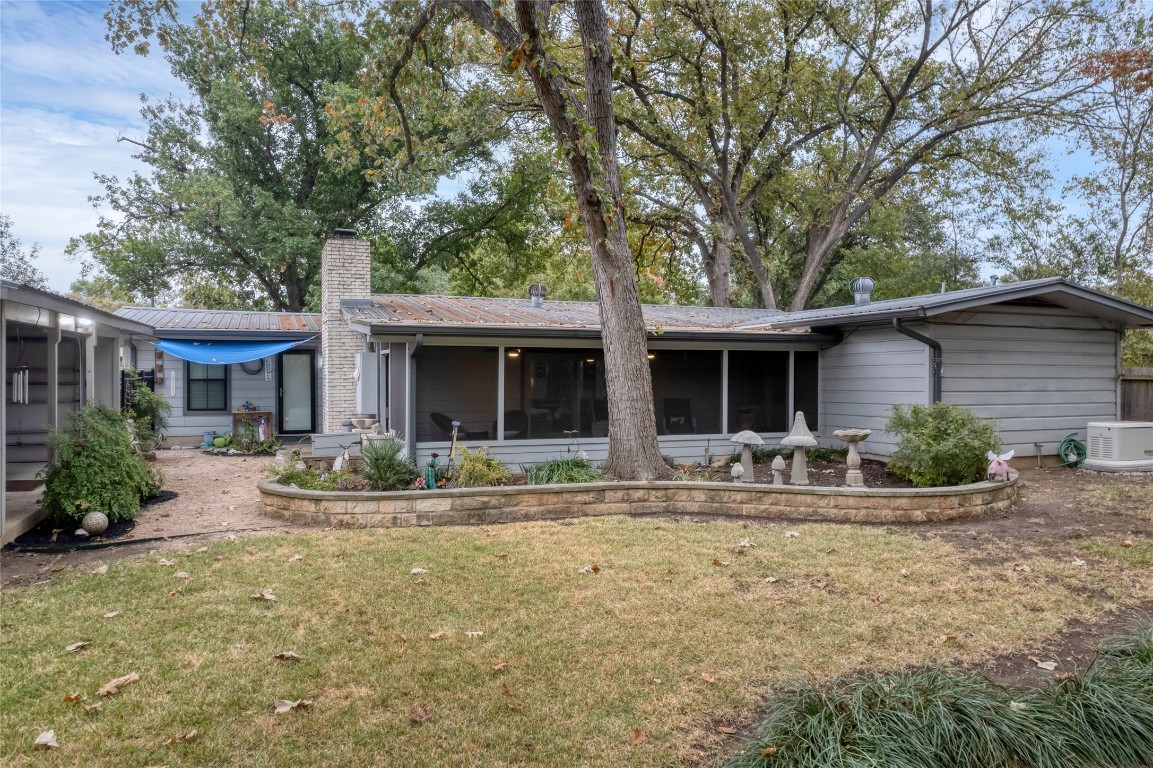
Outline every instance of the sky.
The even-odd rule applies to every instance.
[[[108,3],[94,0],[0,0],[0,212],[12,218],[13,233],[26,251],[36,242],[42,247],[35,265],[44,273],[52,290],[65,293],[81,267],[63,255],[70,238],[95,230],[99,214],[87,199],[103,191],[92,175],[97,172],[125,178],[143,167],[131,158],[132,146],[117,142],[118,136],[143,137],[146,126],[139,114],[141,92],[157,98],[188,96],[185,87],[170,76],[166,61],[155,53],[144,59],[129,51],[116,56],[105,39],[103,16]]]

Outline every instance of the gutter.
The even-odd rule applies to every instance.
[[[349,324],[359,332],[372,336],[393,337],[414,335],[418,337],[425,335],[438,336],[527,339],[572,338],[599,340],[604,337],[600,328],[570,328],[559,326],[437,326],[404,324],[369,324],[353,321]],[[732,343],[749,342],[759,343],[774,342],[785,345],[799,341],[821,344],[837,345],[843,338],[843,334],[836,332],[796,332],[774,333],[770,330],[700,332],[694,331],[665,330],[661,332],[649,329],[645,332],[649,340],[675,341],[722,342]]]
[[[932,351],[931,363],[932,369],[932,385],[931,402],[935,404],[941,402],[942,388],[943,349],[938,341],[905,327],[902,323],[902,318],[893,318],[892,324],[895,331],[930,347]]]

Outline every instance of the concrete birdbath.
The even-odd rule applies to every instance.
[[[752,453],[752,447],[764,445],[763,439],[756,433],[747,429],[738,433],[730,438],[730,442],[742,445],[741,464],[743,471],[742,475],[733,474],[734,479],[738,482],[755,482]]]
[[[781,446],[794,448],[790,483],[794,485],[809,485],[805,447],[817,447],[818,443],[808,428],[802,411],[796,411],[792,432],[781,441]]]
[[[871,434],[871,430],[865,429],[847,429],[834,431],[833,435],[848,444],[847,468],[846,477],[846,487],[865,487],[863,475],[860,469],[861,461],[858,451],[857,444],[867,439]]]

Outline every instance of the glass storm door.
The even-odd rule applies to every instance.
[[[279,433],[310,433],[315,431],[314,407],[315,397],[315,359],[313,350],[296,350],[282,353],[279,357],[279,412],[280,418]]]

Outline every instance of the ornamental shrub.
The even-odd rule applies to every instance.
[[[604,473],[585,458],[577,457],[563,458],[559,457],[536,465],[525,470],[527,481],[530,485],[583,483],[601,482],[605,480]]]
[[[160,432],[168,427],[167,417],[171,415],[172,407],[168,400],[152,390],[142,381],[138,381],[129,391],[125,412],[125,417],[133,419],[135,437],[143,450],[151,450],[160,444]]]
[[[898,449],[889,457],[888,470],[920,487],[934,487],[965,484],[985,479],[988,464],[987,451],[1000,452],[1001,442],[993,422],[981,419],[967,409],[944,403],[936,403],[928,406],[895,406],[885,429],[899,437]]]
[[[361,474],[371,491],[390,491],[407,489],[422,475],[411,457],[403,455],[406,447],[403,437],[391,437],[384,438],[372,438],[361,449]]]
[[[125,418],[117,411],[103,404],[94,403],[83,406],[70,417],[64,430],[53,433],[50,439],[56,459],[47,469],[44,503],[56,522],[77,526],[88,511],[104,512],[112,523],[133,519],[138,512],[142,499],[159,493],[161,478],[152,469],[141,454],[132,448],[131,438]]]
[[[461,448],[461,458],[456,470],[455,480],[460,487],[478,487],[506,485],[509,481],[510,477],[508,470],[500,460],[487,455],[487,448],[482,447],[473,452],[466,448]]]

